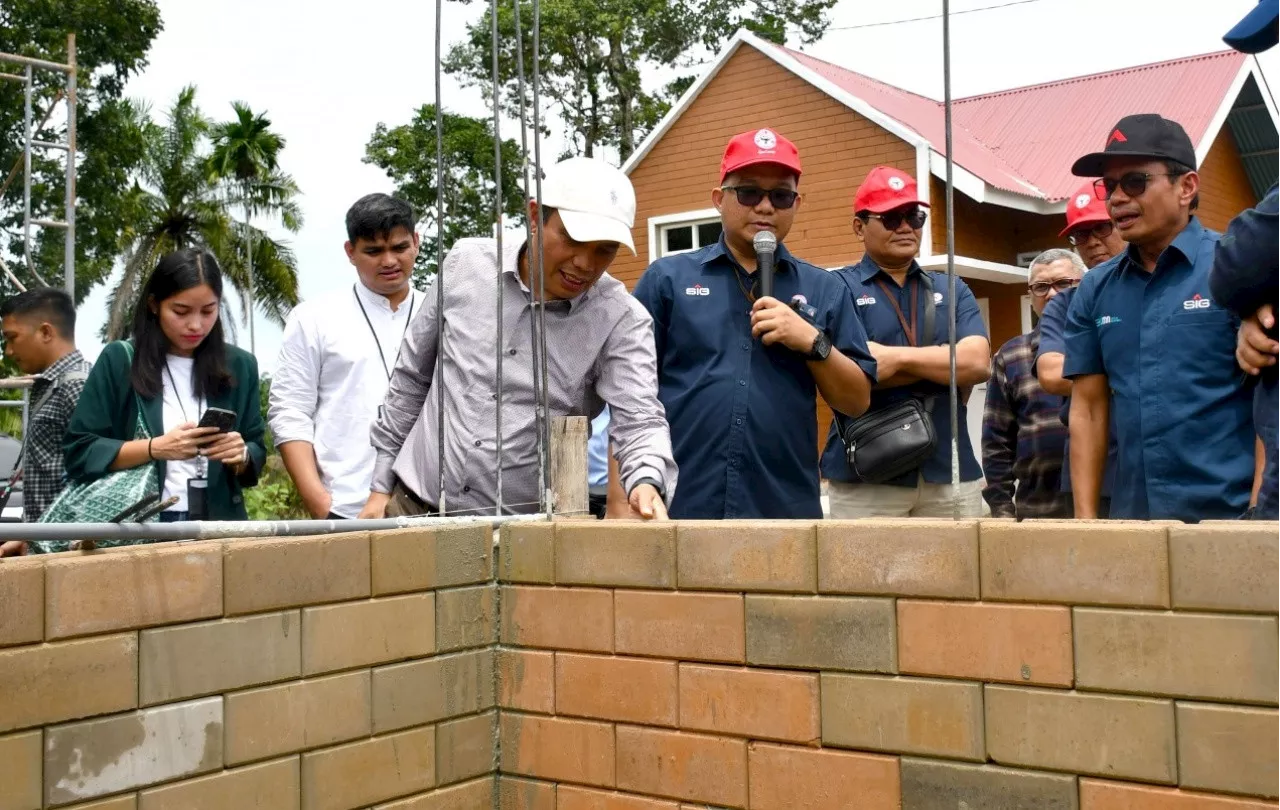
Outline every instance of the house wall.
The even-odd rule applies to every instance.
[[[710,807],[779,810],[997,808],[1248,810],[1277,807],[1277,524],[949,521],[603,523],[571,520],[507,524],[496,552],[487,521],[472,526],[307,538],[168,544],[0,561],[0,807],[4,810],[276,810],[672,810]]]
[[[1225,230],[1231,219],[1243,210],[1254,206],[1258,202],[1253,193],[1236,144],[1229,127],[1223,126],[1200,167],[1201,193],[1199,216],[1205,226],[1220,232]]]

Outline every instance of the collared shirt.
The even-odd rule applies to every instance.
[[[1237,518],[1248,506],[1254,468],[1254,442],[1250,409],[1252,391],[1234,358],[1239,319],[1212,302],[1207,286],[1218,234],[1206,229],[1194,217],[1159,258],[1154,273],[1144,270],[1136,246],[1087,273],[1068,311],[1064,376],[1107,375],[1119,447],[1111,509],[1112,518],[1201,520]]]
[[[1077,289],[1072,288],[1057,294],[1047,303],[1038,323],[1039,342],[1035,357],[1036,361],[1046,353],[1066,354],[1065,332],[1068,311]],[[1108,456],[1099,492],[1101,498],[1111,498],[1116,466],[1117,436],[1114,407],[1109,412],[1109,427]],[[1060,412],[1060,423],[1067,428],[1068,435],[1064,443],[1061,476],[1061,492],[1071,493],[1070,465],[1069,418],[1071,398],[1063,397]],[[1033,363],[1033,373],[1038,377],[1038,370]]]
[[[63,446],[64,436],[92,365],[86,361],[78,350],[73,350],[52,364],[36,378],[29,392],[29,402],[41,405],[29,414],[28,431],[22,451],[24,521],[36,522],[62,491],[66,483]]]
[[[423,294],[412,290],[394,312],[387,298],[373,292],[357,281],[352,286],[297,305],[289,316],[270,389],[269,423],[277,446],[296,440],[312,444],[323,484],[332,497],[331,512],[343,517],[356,518],[368,498],[376,457],[368,434],[388,388],[388,370],[393,368],[409,322],[422,308]]]
[[[1037,518],[1072,517],[1072,501],[1060,489],[1067,430],[1059,415],[1064,398],[1044,391],[1033,371],[1039,335],[1038,330],[1029,334],[1020,335],[1005,343],[994,356],[992,374],[987,387],[982,436],[982,463],[986,484],[983,494],[995,517]]]
[[[930,305],[919,277],[924,272],[914,260],[907,274],[908,283],[901,287],[866,254],[858,264],[835,271],[849,287],[857,313],[865,328],[868,340],[887,346],[911,346],[884,288],[877,281],[883,280],[910,323],[912,288],[918,286],[915,330],[924,332],[924,307]],[[922,380],[905,386],[872,389],[870,411],[910,397],[933,399],[930,411],[937,441],[934,455],[923,463],[920,469],[883,483],[893,485],[915,487],[920,478],[929,483],[949,484],[951,480],[951,441],[949,389],[947,385]],[[987,337],[976,299],[965,283],[956,278],[956,341],[972,336]],[[829,479],[853,483],[861,481],[848,464],[845,448],[833,422],[822,459],[822,474]],[[933,338],[921,335],[919,346],[941,346],[949,343],[947,291],[946,274],[930,272],[934,293],[935,321]],[[967,482],[979,479],[982,475],[965,426],[967,422],[966,395],[961,389],[958,406],[960,479]]]
[[[1252,317],[1262,305],[1270,304],[1280,312],[1280,275],[1276,247],[1280,237],[1280,194],[1274,183],[1256,207],[1243,211],[1230,222],[1215,252],[1214,266],[1210,276],[1210,291],[1215,301],[1243,318]],[[1255,429],[1265,448],[1265,465],[1254,518],[1274,520],[1280,515],[1280,452],[1277,434],[1277,414],[1280,409],[1280,379],[1276,365],[1262,370],[1254,397]],[[1274,326],[1268,332],[1275,339],[1277,330]]]
[[[670,509],[671,518],[821,518],[817,449],[816,384],[804,356],[781,346],[766,347],[751,336],[750,301],[745,292],[756,280],[733,257],[722,240],[697,251],[666,257],[652,264],[640,279],[634,293],[653,316],[660,376],[660,396],[667,410],[676,457],[682,471],[681,489]],[[874,381],[876,365],[867,348],[865,334],[849,304],[848,291],[828,272],[794,258],[781,244],[776,252],[775,298],[788,304],[798,295],[812,311],[806,317]]]
[[[498,460],[496,417],[499,395],[496,349],[496,304],[500,293],[503,311],[502,428],[503,509],[506,513],[537,512],[540,503],[532,348],[535,308],[518,271],[522,242],[505,246],[499,287],[495,239],[471,238],[458,241],[444,260],[444,337],[442,341],[434,282],[426,292],[422,312],[411,324],[383,406],[371,432],[377,456],[372,489],[388,494],[395,478],[425,502],[437,508],[440,490],[437,384],[445,391],[445,508],[446,514],[487,513],[496,510]],[[607,402],[611,412],[611,435],[623,485],[628,492],[643,478],[658,480],[668,500],[676,491],[677,475],[665,415],[658,397],[651,319],[619,281],[605,273],[591,288],[569,301],[547,302],[545,316],[549,414],[595,416]]]
[[[608,428],[610,420],[609,411],[607,405],[591,422],[591,433],[588,443],[588,481],[589,487],[606,487],[608,483],[608,455],[609,443]]]

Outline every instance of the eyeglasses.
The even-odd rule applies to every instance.
[[[738,203],[743,206],[753,208],[761,203],[767,195],[773,208],[781,210],[791,209],[799,195],[796,191],[784,188],[764,189],[753,186],[721,186],[722,190],[734,192]]]
[[[1043,298],[1047,296],[1051,290],[1058,292],[1064,292],[1069,289],[1077,287],[1080,283],[1080,279],[1068,278],[1063,278],[1048,282],[1038,282],[1029,285],[1029,289],[1032,294],[1039,298]]]
[[[1114,232],[1114,222],[1108,221],[1097,223],[1091,226],[1083,226],[1070,232],[1067,237],[1068,242],[1073,246],[1080,246],[1088,242],[1091,237],[1095,236],[1102,241],[1108,238]]]
[[[918,207],[914,209],[894,211],[883,214],[874,214],[868,213],[864,215],[864,219],[878,219],[887,230],[896,232],[905,220],[912,229],[921,229],[927,220],[927,213]]]
[[[1146,191],[1148,184],[1152,178],[1161,176],[1173,178],[1181,175],[1170,173],[1159,173],[1129,172],[1121,176],[1118,180],[1109,178],[1102,178],[1095,180],[1094,185],[1095,195],[1104,202],[1110,199],[1118,186],[1128,197],[1139,197]]]

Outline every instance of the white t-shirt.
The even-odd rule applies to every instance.
[[[167,370],[162,369],[163,391],[163,429],[165,433],[186,422],[198,422],[203,414],[205,403],[197,399],[193,390],[193,358],[168,355],[166,359]],[[165,479],[163,483],[162,501],[174,496],[179,498],[178,502],[167,511],[188,512],[187,491],[188,480],[199,475],[198,458],[185,461],[167,461],[165,467]]]

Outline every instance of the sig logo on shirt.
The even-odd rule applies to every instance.
[[[939,292],[935,292],[933,298],[934,296],[934,301],[935,305],[942,303],[943,299],[943,294]]]
[[[1181,303],[1184,310],[1191,311],[1211,308],[1212,302],[1199,294],[1195,294],[1192,298]]]
[[[856,305],[861,307],[876,304],[876,299],[869,295],[864,295],[856,299]]]
[[[704,287],[700,284],[696,284],[693,286],[685,289],[685,294],[688,296],[708,296],[712,293],[709,288]]]
[[[1122,322],[1119,316],[1105,315],[1095,319],[1095,326],[1100,327],[1110,325],[1118,324]]]

